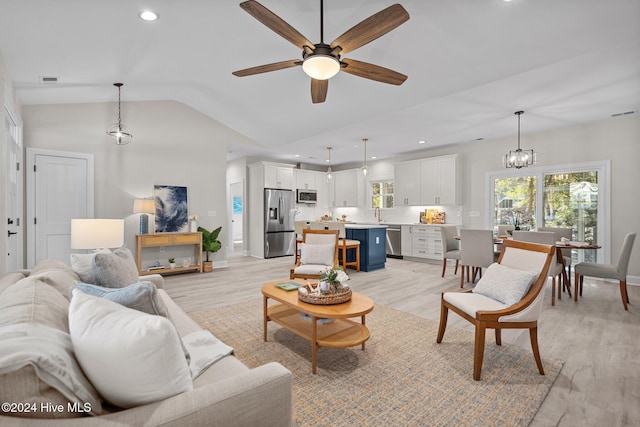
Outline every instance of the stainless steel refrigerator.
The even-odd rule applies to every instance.
[[[265,222],[264,258],[269,258],[292,255],[294,254],[295,246],[295,200],[293,190],[264,189],[264,196]]]

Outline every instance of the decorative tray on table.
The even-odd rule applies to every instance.
[[[325,293],[322,292],[319,284],[314,285],[310,284],[302,285],[298,290],[298,296],[299,300],[309,304],[324,305],[330,305],[343,303],[349,301],[352,296],[352,292],[350,288],[346,286],[338,285],[338,290],[334,290],[330,285]]]

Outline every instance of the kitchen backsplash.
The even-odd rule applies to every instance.
[[[445,213],[445,223],[462,225],[462,206],[412,206],[408,207],[402,206],[389,209],[381,209],[381,217],[384,222],[390,224],[415,224],[419,223],[420,215],[427,209],[436,209]],[[342,215],[346,215],[346,221],[372,223],[377,221],[375,210],[356,207],[345,207],[329,209],[318,208],[299,204],[296,207],[296,220],[318,220],[324,215],[333,214],[333,219],[340,219]]]

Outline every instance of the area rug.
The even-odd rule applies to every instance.
[[[301,426],[528,426],[562,368],[562,362],[543,357],[544,377],[538,373],[532,353],[515,345],[496,346],[492,333],[488,333],[492,341],[487,340],[481,382],[472,380],[474,335],[448,326],[442,344],[435,344],[438,323],[417,316],[379,305],[365,318],[371,333],[364,352],[360,346],[346,349],[319,348],[316,375],[311,374],[311,344],[271,321],[268,325],[268,342],[263,341],[262,300],[257,300],[189,314],[202,326],[235,349],[235,355],[251,368],[273,361],[281,363],[293,373],[293,403],[294,425]]]

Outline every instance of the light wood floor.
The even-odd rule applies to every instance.
[[[640,426],[640,286],[629,286],[629,312],[624,311],[617,284],[586,279],[582,298],[576,303],[566,295],[552,307],[550,303],[550,288],[546,293],[546,303],[539,322],[539,342],[542,355],[557,358],[566,363],[531,426]],[[228,268],[215,269],[212,273],[165,276],[165,287],[174,300],[188,313],[260,298],[260,286],[268,281],[287,278],[294,258],[288,257],[264,260],[230,254]],[[448,267],[444,280],[440,277],[441,265],[388,258],[385,269],[367,273],[349,269],[350,285],[353,290],[370,296],[377,303],[417,315],[435,321],[439,321],[441,291],[459,289],[459,275],[454,276],[452,267]],[[503,331],[503,341],[531,350],[528,332],[511,331]],[[449,326],[474,331],[470,324],[450,311]],[[469,375],[472,376],[472,358],[469,362]],[[532,355],[531,368],[536,369]],[[424,338],[436,341],[435,336]]]

